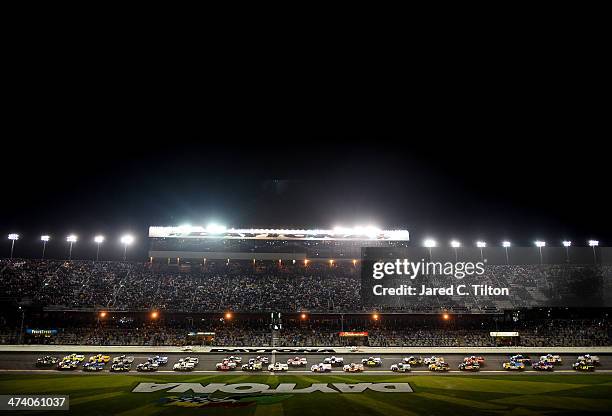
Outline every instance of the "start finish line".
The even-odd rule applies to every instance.
[[[313,383],[310,387],[300,388],[296,388],[296,384],[292,383],[281,383],[275,388],[267,384],[259,383],[239,383],[235,384],[217,383],[204,384],[198,383],[140,383],[131,391],[134,393],[150,393],[164,391],[171,393],[185,393],[191,391],[194,393],[209,394],[220,392],[235,394],[251,394],[255,393],[278,394],[307,394],[316,392],[327,393],[361,393],[368,390],[385,393],[411,393],[413,390],[408,383],[357,383],[353,384],[341,383]]]

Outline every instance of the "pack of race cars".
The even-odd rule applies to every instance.
[[[153,372],[168,364],[168,356],[153,356],[133,367],[134,356],[120,355],[111,359],[110,355],[100,354],[93,355],[86,359],[85,355],[72,353],[62,358],[51,356],[39,357],[36,362],[36,368],[55,368],[68,371],[80,368],[87,372],[99,372],[107,369],[112,372],[128,372],[134,369],[140,372]],[[266,370],[270,372],[285,372],[292,368],[298,369],[307,368],[308,362],[306,357],[295,356],[283,362],[279,361],[271,362],[267,356],[256,356],[243,363],[242,358],[238,356],[227,356],[215,365],[216,371],[232,371],[238,369],[247,372],[258,372]],[[345,364],[343,357],[331,356],[310,366],[310,371],[316,373],[330,372],[336,367],[347,373],[360,373],[369,368],[383,367],[383,358],[372,356]],[[542,355],[534,359],[524,354],[515,354],[502,363],[502,369],[509,371],[523,371],[529,368],[536,371],[552,371],[564,362],[559,355],[549,354]],[[390,365],[389,369],[394,372],[403,373],[411,371],[415,367],[423,367],[432,372],[447,372],[451,370],[450,366],[443,357],[437,356],[426,357],[408,356]],[[585,354],[578,357],[571,367],[577,371],[593,371],[601,363],[598,356]],[[472,372],[479,371],[485,364],[485,357],[472,355],[464,358],[457,368],[459,371]],[[198,367],[199,359],[193,356],[180,358],[172,367],[173,371],[192,371]]]

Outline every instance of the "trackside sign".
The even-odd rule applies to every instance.
[[[308,387],[296,388],[296,384],[290,383],[282,383],[275,387],[267,384],[257,383],[239,383],[235,384],[217,383],[204,384],[198,383],[150,383],[140,383],[131,391],[134,393],[151,393],[163,391],[170,393],[183,393],[192,392],[198,394],[212,394],[218,392],[233,394],[307,394],[316,392],[337,394],[340,393],[361,393],[368,390],[385,393],[411,393],[413,391],[409,383],[358,383],[354,384],[338,383],[313,383]]]

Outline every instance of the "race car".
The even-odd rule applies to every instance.
[[[92,363],[96,362],[99,363],[106,363],[110,361],[110,356],[101,354],[97,354],[97,355],[92,356],[89,358],[89,362]]]
[[[598,356],[593,356],[589,354],[584,354],[586,355],[580,356],[578,357],[577,362],[583,361],[594,365],[598,365],[600,364],[600,360]]]
[[[535,362],[531,365],[533,369],[539,371],[552,371],[554,367],[553,363],[549,361],[543,360],[539,360],[541,361]]]
[[[530,365],[531,364],[531,360],[529,356],[523,354],[520,354],[512,356],[510,358],[511,363],[512,362],[517,362],[522,363],[526,365]]]
[[[95,371],[93,372],[101,371],[103,370],[105,366],[105,362],[88,362],[83,365],[83,371]]]
[[[378,357],[370,357],[366,359],[362,359],[361,362],[364,366],[371,367],[378,367],[382,365],[382,360]]]
[[[183,352],[192,352],[193,350],[193,346],[183,346],[182,349]]]
[[[110,371],[113,372],[127,372],[131,370],[131,363],[125,362],[116,362],[111,365]]]
[[[290,366],[295,367],[306,366],[307,364],[307,359],[304,357],[295,357],[287,360],[287,364]]]
[[[428,365],[439,362],[443,362],[445,361],[443,357],[439,357],[434,356],[430,357],[426,357],[423,361],[424,365]]]
[[[44,357],[38,358],[36,364],[37,367],[49,367],[55,365],[59,362],[59,358],[51,356],[46,356]]]
[[[168,364],[168,357],[166,356],[155,356],[153,357],[149,357],[146,362],[158,364],[156,365],[161,366]]]
[[[325,363],[320,363],[311,366],[311,371],[314,372],[330,372],[332,371],[332,367],[331,364]]]
[[[263,367],[262,362],[258,361],[253,361],[242,365],[241,368],[244,371],[262,371]]]
[[[225,360],[227,360],[236,364],[240,364],[242,363],[242,359],[241,357],[233,356],[229,356],[231,357],[226,357]]]
[[[268,371],[276,372],[279,371],[287,371],[288,369],[288,365],[284,363],[278,362],[271,364],[268,367]]]
[[[411,368],[410,364],[402,362],[399,363],[391,365],[390,370],[396,372],[407,372],[411,370]]]
[[[327,364],[331,364],[333,366],[342,366],[344,362],[344,361],[342,357],[338,357],[332,356],[324,359],[323,363]]]
[[[449,371],[449,364],[443,361],[439,361],[429,364],[428,369],[431,371],[437,371],[435,372],[442,371]]]
[[[407,358],[403,358],[403,363],[406,363],[411,365],[412,366],[419,366],[423,364],[423,360],[421,357],[411,356]]]
[[[560,364],[562,363],[562,359],[559,355],[547,354],[540,357],[540,361],[544,361],[549,363],[552,364]]]
[[[235,369],[236,367],[236,363],[228,361],[229,360],[224,360],[221,362],[216,364],[216,370],[221,371],[231,371]]]
[[[79,363],[78,361],[74,361],[62,360],[62,361],[58,363],[57,369],[60,370],[73,370],[77,369]]]
[[[362,364],[352,363],[343,366],[343,371],[346,372],[363,372],[364,370],[364,365]]]
[[[178,371],[191,371],[195,368],[195,364],[193,362],[187,361],[180,361],[176,363],[175,363],[173,367],[173,370]]]
[[[140,372],[153,372],[158,370],[158,364],[153,362],[144,362],[146,363],[141,363],[137,365],[136,370]]]
[[[75,353],[63,357],[62,361],[75,361],[80,363],[80,362],[84,361],[85,357],[84,355],[80,354],[73,354]]]
[[[506,370],[517,371],[521,371],[525,369],[525,364],[524,362],[512,361],[508,361],[510,362],[505,362],[502,364],[502,368]]]
[[[357,346],[349,346],[348,348],[349,352],[358,352],[359,350]]]
[[[177,361],[180,363],[184,362],[191,363],[195,366],[199,363],[199,359],[196,357],[189,357],[189,356],[187,357],[181,358]]]
[[[134,359],[135,358],[131,356],[121,355],[113,358],[113,363],[133,363]]]
[[[269,358],[266,356],[258,356],[253,359],[255,360],[262,363],[263,364],[268,364],[269,362]]]
[[[474,363],[478,363],[479,365],[483,365],[485,360],[482,356],[471,356],[469,357],[465,357],[464,360],[465,363],[470,362]]]
[[[465,361],[459,364],[458,369],[462,371],[479,371],[480,369],[480,365],[477,361],[473,361],[469,360],[471,361]]]
[[[576,363],[572,364],[572,368],[575,370],[580,371],[593,371],[595,370],[595,366],[592,362],[588,362],[583,360],[584,361],[577,361]]]

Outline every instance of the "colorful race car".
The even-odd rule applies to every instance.
[[[111,357],[108,355],[98,354],[93,356],[92,355],[89,359],[89,362],[92,363],[96,362],[99,363],[105,363],[109,362]]]
[[[38,358],[36,364],[37,367],[50,367],[55,365],[59,362],[59,358],[51,356],[46,356],[44,357]]]
[[[468,362],[477,363],[482,366],[484,364],[485,360],[482,356],[472,356],[474,355],[467,357],[464,358],[464,362]]]
[[[598,365],[600,364],[600,360],[598,356],[593,356],[589,354],[584,354],[586,355],[580,356],[578,357],[577,362],[583,361],[594,365]]]
[[[378,357],[368,357],[370,358],[362,359],[361,362],[364,366],[371,367],[378,367],[382,365],[382,360]]]
[[[153,372],[158,370],[158,365],[157,363],[146,361],[148,362],[138,364],[136,368],[137,371],[142,372]]]
[[[560,364],[562,363],[562,359],[559,355],[547,354],[540,357],[540,361],[544,361],[553,364]]]
[[[286,363],[276,362],[274,363],[269,365],[268,367],[268,371],[276,372],[281,371],[281,372],[288,371],[288,366]]]
[[[580,371],[593,371],[595,370],[595,366],[592,362],[588,362],[583,360],[584,361],[577,361],[576,363],[572,364],[572,368],[575,370]]]
[[[471,361],[465,361],[459,364],[458,369],[462,371],[479,371],[480,369],[480,365],[477,361],[473,361],[469,360]]]
[[[540,361],[533,363],[532,366],[533,369],[539,371],[551,371],[555,368],[554,367],[553,363],[544,360],[540,360]]]
[[[525,369],[525,363],[523,362],[514,361],[510,361],[508,362],[504,362],[502,365],[503,369],[508,370],[517,371],[521,371]]]
[[[149,357],[147,360],[147,362],[157,364],[158,366],[162,366],[167,364],[168,362],[168,357],[166,356],[155,356],[153,357]]]
[[[314,372],[331,372],[332,370],[332,365],[330,364],[324,363],[320,363],[311,366],[311,371]]]
[[[225,359],[221,362],[216,364],[216,370],[221,371],[231,371],[235,369],[237,364],[226,359]]]
[[[131,363],[125,362],[118,362],[112,364],[110,370],[112,372],[129,372],[131,369]]]
[[[438,362],[443,362],[445,361],[443,357],[439,357],[433,356],[431,357],[426,357],[423,361],[424,364],[429,366],[431,364]]]
[[[349,352],[358,352],[359,350],[357,346],[349,346],[348,348]]]
[[[410,364],[402,362],[399,363],[391,365],[390,370],[396,372],[408,372],[412,369],[411,368]]]
[[[429,364],[428,368],[428,370],[437,372],[439,371],[443,372],[445,371],[449,371],[449,364],[443,361],[439,361]]]
[[[343,365],[343,371],[348,372],[352,372],[350,373],[357,372],[362,372],[364,371],[364,367],[363,364],[350,363],[352,364]]]
[[[62,361],[58,363],[57,369],[60,370],[73,370],[77,369],[79,363],[78,361],[74,361],[62,360]]]
[[[305,366],[307,365],[307,361],[306,357],[295,357],[287,360],[287,364],[290,366],[295,367]]]
[[[173,367],[173,370],[178,371],[191,371],[195,368],[195,364],[193,362],[187,361],[180,361],[176,363],[175,363]]]
[[[63,357],[62,361],[75,361],[80,363],[80,362],[84,361],[85,357],[84,355],[80,354],[73,354],[75,353]]]
[[[251,371],[249,372],[256,371],[262,371],[263,369],[262,362],[253,360],[253,362],[252,363],[249,359],[250,362],[241,366],[242,371]]]
[[[233,362],[238,365],[242,363],[242,358],[237,356],[228,356],[230,357],[226,357],[225,359],[231,362]],[[262,357],[257,357],[260,358]]]
[[[421,357],[411,356],[407,358],[403,358],[403,362],[411,365],[412,366],[419,366],[423,364],[423,360]]]
[[[327,364],[331,364],[333,366],[342,366],[344,362],[344,361],[342,357],[338,357],[332,356],[324,359],[323,363]]]
[[[254,358],[254,360],[262,363],[263,364],[269,364],[269,357],[265,356],[258,356]]]
[[[103,370],[105,366],[105,362],[88,362],[83,365],[83,371],[91,371],[95,372]]]
[[[522,363],[526,365],[530,365],[531,364],[531,360],[529,356],[523,354],[520,354],[512,356],[510,358],[511,363],[512,362],[517,362]]]

